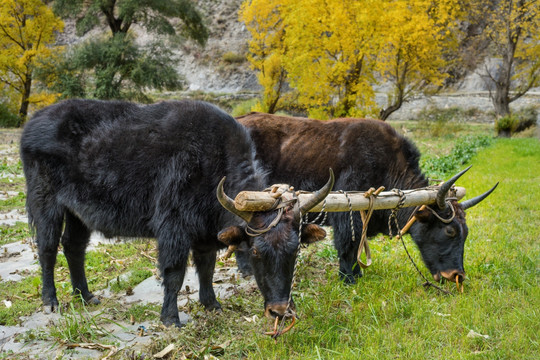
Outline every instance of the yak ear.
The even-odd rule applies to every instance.
[[[303,243],[310,244],[319,241],[323,240],[326,236],[326,232],[321,226],[314,224],[307,224],[302,227],[301,242]]]
[[[219,232],[217,237],[219,241],[220,241],[226,245],[231,246],[236,246],[247,239],[244,231],[242,227],[236,226],[232,226],[227,228],[226,228]]]
[[[431,215],[431,211],[425,208],[426,209],[421,209],[416,212],[414,216],[420,222],[425,223],[429,221]]]

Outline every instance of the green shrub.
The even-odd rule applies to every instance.
[[[246,59],[245,55],[232,52],[227,52],[223,54],[222,59],[225,63],[232,64],[238,64],[243,63]]]
[[[9,128],[15,128],[20,126],[21,122],[21,121],[20,117],[12,112],[6,104],[2,103],[0,103],[0,127]]]
[[[517,118],[513,115],[509,115],[497,119],[495,123],[495,129],[498,136],[505,137],[510,137],[512,133],[513,134],[517,127],[519,122]]]
[[[235,117],[248,114],[254,110],[252,110],[257,103],[257,99],[253,98],[254,99],[243,100],[245,101],[240,102],[234,106],[231,112],[231,115]]]
[[[492,138],[487,136],[467,136],[459,139],[454,147],[448,155],[440,157],[430,157],[421,159],[421,167],[426,174],[431,178],[443,179],[459,170],[459,167],[469,162],[479,149],[489,146],[492,142]]]
[[[525,130],[533,126],[537,125],[538,112],[536,108],[531,106],[526,108],[521,109],[518,111],[514,112],[514,116],[518,118],[518,123],[516,127],[515,132],[520,132]]]
[[[495,129],[498,136],[505,137],[511,137],[514,133],[521,132],[537,124],[537,112],[536,108],[532,107],[528,107],[515,112],[507,116],[502,117],[496,120],[495,125]]]

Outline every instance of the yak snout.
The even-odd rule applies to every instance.
[[[266,317],[271,319],[278,318],[280,319],[284,317],[292,317],[296,316],[294,309],[294,306],[290,306],[285,302],[283,303],[276,303],[268,304],[265,309],[265,313],[264,313]]]
[[[434,280],[438,282],[439,281],[441,280],[441,276],[447,280],[452,282],[456,282],[461,283],[465,280],[465,272],[461,270],[449,270],[447,271],[441,271],[433,275]]]

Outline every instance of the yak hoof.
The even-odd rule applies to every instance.
[[[58,305],[57,303],[55,304],[44,304],[42,307],[43,312],[46,314],[50,314],[56,312],[58,309]]]
[[[347,285],[353,285],[357,283],[357,279],[361,278],[362,277],[362,273],[356,274],[344,274],[340,272],[340,274],[339,275],[341,280]]]
[[[165,319],[162,318],[161,320],[164,326],[169,327],[173,325],[177,328],[180,329],[184,326],[183,325],[180,321],[179,317],[176,317],[176,319],[173,318]]]
[[[93,295],[87,300],[85,300],[86,303],[90,305],[98,305],[102,302],[98,299],[98,297]]]
[[[221,306],[219,302],[215,301],[214,303],[207,305],[203,304],[205,308],[207,311],[211,311],[222,312],[222,310]]]

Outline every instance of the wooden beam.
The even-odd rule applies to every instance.
[[[243,191],[238,194],[235,199],[235,205],[238,210],[245,211],[264,211],[268,210],[275,204],[276,200],[274,196],[269,192]],[[403,207],[409,207],[423,205],[429,205],[435,203],[439,186],[433,186],[433,187],[409,190],[403,190],[405,197]],[[325,212],[336,212],[349,211],[349,204],[345,194],[338,192],[331,192],[326,198]],[[395,192],[387,191],[383,191],[374,200],[374,210],[387,209],[393,209],[398,205],[400,198]],[[363,192],[352,192],[347,192],[353,211],[367,210],[369,206],[369,198],[365,197]],[[462,187],[454,187],[455,194],[450,191],[449,196],[455,197],[459,200],[465,196],[466,190]],[[307,192],[299,192],[298,197],[301,204],[309,200],[314,194]],[[310,210],[310,212],[318,212],[322,210],[323,201]]]

